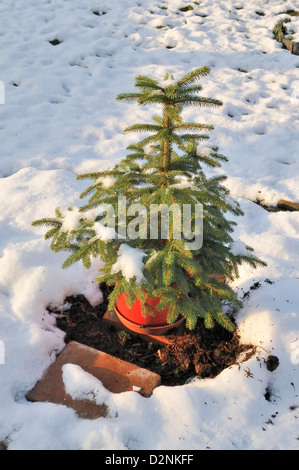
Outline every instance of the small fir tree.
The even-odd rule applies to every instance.
[[[239,276],[238,268],[244,261],[255,267],[266,264],[256,257],[250,247],[238,254],[232,248],[233,244],[232,233],[236,223],[227,219],[227,213],[242,215],[241,207],[230,198],[227,189],[223,186],[224,176],[206,177],[202,166],[217,167],[227,160],[214,145],[209,148],[209,152],[200,152],[199,142],[209,139],[207,134],[214,126],[192,122],[184,122],[182,112],[185,106],[218,107],[223,104],[218,100],[200,96],[202,88],[197,81],[209,73],[209,67],[202,67],[191,71],[176,81],[168,74],[163,82],[143,75],[136,76],[137,92],[120,94],[116,99],[137,103],[141,106],[156,104],[161,108],[161,114],[153,117],[153,122],[149,124],[133,124],[125,132],[143,132],[147,134],[142,140],[129,146],[127,156],[110,170],[80,175],[78,179],[89,179],[93,182],[80,196],[88,201],[79,209],[73,206],[67,210],[56,209],[56,218],[44,218],[32,224],[51,226],[44,238],[52,239],[51,246],[53,251],[69,251],[70,255],[63,264],[64,268],[80,260],[88,269],[93,258],[98,257],[104,262],[97,280],[114,287],[109,299],[109,308],[113,309],[120,295],[125,292],[130,306],[139,298],[144,316],[152,313],[147,301],[153,297],[160,297],[159,310],[169,307],[168,322],[173,323],[181,316],[185,317],[187,328],[193,329],[199,318],[203,318],[206,328],[212,328],[216,322],[230,331],[234,331],[234,323],[223,311],[226,302],[238,307],[242,305],[233,289],[223,279],[232,280]],[[189,232],[196,234],[197,229],[195,207],[203,207],[202,219],[203,241],[201,246],[190,250],[190,240],[182,226],[180,216],[186,206],[193,208],[189,214]],[[158,231],[159,237],[151,237],[153,210]],[[167,237],[162,236],[161,230],[165,220],[169,222],[170,231]],[[159,212],[162,206],[174,209],[168,212]]]

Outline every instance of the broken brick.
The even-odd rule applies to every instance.
[[[61,404],[73,408],[79,416],[88,419],[94,419],[107,416],[108,412],[108,408],[104,403],[100,405],[92,401],[84,399],[84,400],[73,399],[66,391],[64,385],[62,375],[62,367],[66,364],[73,364],[77,365],[100,380],[106,389],[114,393],[119,393],[127,391],[138,391],[142,395],[146,397],[151,395],[155,387],[160,386],[161,379],[159,375],[98,350],[81,344],[72,340],[65,348],[49,368],[42,379],[37,383],[33,390],[28,393],[27,400],[34,402],[51,402],[57,404]]]

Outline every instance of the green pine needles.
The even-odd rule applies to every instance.
[[[116,100],[136,103],[140,106],[155,105],[161,109],[160,115],[154,115],[151,123],[135,124],[127,128],[126,132],[145,133],[144,137],[136,143],[129,146],[127,156],[110,170],[80,175],[78,179],[90,179],[92,184],[80,195],[86,201],[80,208],[72,207],[67,210],[56,209],[56,217],[36,220],[32,225],[44,225],[50,227],[44,237],[51,240],[51,249],[56,252],[67,250],[70,254],[62,266],[65,268],[81,260],[87,269],[94,258],[100,258],[104,263],[96,280],[114,287],[109,299],[109,308],[113,309],[120,295],[125,292],[131,306],[139,298],[144,316],[152,313],[147,301],[153,297],[160,297],[159,310],[169,308],[168,322],[173,323],[181,316],[185,317],[187,328],[193,329],[199,318],[203,318],[206,328],[213,328],[216,322],[232,332],[236,326],[224,311],[226,304],[241,307],[241,303],[228,282],[239,276],[239,265],[245,262],[254,267],[266,264],[253,254],[253,249],[247,246],[239,253],[233,248],[232,233],[236,223],[227,219],[227,214],[243,215],[239,205],[229,197],[227,189],[223,186],[224,176],[206,177],[202,166],[219,167],[227,160],[214,145],[202,152],[199,143],[208,139],[213,126],[194,122],[183,122],[182,111],[187,106],[210,107],[221,107],[220,101],[202,96],[199,81],[209,73],[209,67],[202,67],[191,71],[176,81],[169,73],[162,82],[150,77],[140,75],[136,77],[136,92],[120,94]]]

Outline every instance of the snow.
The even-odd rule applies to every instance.
[[[103,241],[107,242],[107,241],[116,239],[117,234],[114,228],[105,226],[99,222],[95,222],[93,226],[93,230],[94,229],[96,233],[96,237]]]
[[[143,278],[143,270],[144,268],[143,259],[146,255],[146,252],[138,248],[134,248],[126,244],[122,244],[118,251],[118,257],[116,263],[112,267],[112,273],[122,272],[123,275],[128,282],[135,277],[137,284],[141,282]]]
[[[211,155],[212,151],[212,149],[210,147],[204,146],[201,144],[200,143],[197,147],[197,154],[202,156],[206,156],[206,157]]]
[[[80,366],[72,364],[65,364],[62,368],[62,377],[66,392],[74,399],[83,399],[92,400],[96,397],[96,404],[103,404],[108,397],[109,393],[108,392],[99,380],[98,380],[92,375],[84,371]],[[101,396],[101,399],[98,398]]]
[[[104,188],[108,188],[112,186],[113,186],[116,181],[116,178],[109,176],[105,176],[107,177],[99,177],[96,183],[101,183]]]
[[[169,76],[162,81],[158,82],[158,84],[161,88],[165,89],[171,85],[172,85],[176,82],[175,81],[173,76]]]
[[[250,256],[251,253],[247,248],[244,242],[239,240],[235,240],[230,246],[230,250],[234,255],[249,256]]]
[[[72,207],[67,210],[62,210],[61,213],[62,217],[62,221],[61,230],[64,232],[70,232],[74,231],[80,227],[80,222],[83,218],[83,214],[79,212],[81,210],[77,207],[72,206]]]
[[[299,102],[299,57],[291,54],[273,39],[272,29],[283,12],[299,8],[298,2],[286,1],[249,2],[202,0],[199,5],[185,0],[112,0],[108,2],[88,0],[27,0],[26,4],[13,0],[3,0],[0,5],[1,89],[6,94],[0,105],[0,202],[0,440],[7,440],[9,450],[132,449],[208,449],[298,449],[299,276],[299,212],[267,212],[253,201],[274,205],[281,199],[299,202],[298,106]],[[134,76],[148,74],[162,83],[167,72],[178,78],[193,68],[210,65],[211,73],[202,80],[204,95],[223,100],[224,106],[218,109],[185,109],[185,119],[215,125],[210,140],[229,161],[217,169],[209,169],[210,174],[226,174],[231,195],[237,199],[245,215],[237,218],[234,240],[253,247],[257,255],[267,262],[267,266],[256,270],[244,265],[233,285],[241,298],[248,292],[237,318],[241,341],[257,345],[256,355],[249,360],[229,368],[214,379],[195,379],[182,386],[157,388],[149,399],[133,391],[117,394],[106,391],[100,382],[72,365],[64,366],[64,381],[73,396],[92,396],[99,402],[105,401],[110,411],[109,418],[91,421],[79,419],[72,410],[60,405],[28,402],[26,396],[64,347],[64,337],[45,308],[50,304],[63,306],[66,295],[82,293],[95,305],[103,299],[94,282],[100,264],[96,259],[88,272],[80,263],[62,271],[65,254],[51,252],[42,227],[31,226],[33,220],[54,215],[56,208],[80,207],[79,195],[86,187],[86,181],[76,181],[77,174],[108,169],[126,155],[126,147],[136,139],[136,135],[124,133],[123,129],[137,122],[147,122],[148,116],[156,112],[155,106],[147,110],[116,101],[117,93],[134,91]],[[269,353],[276,355],[281,363],[274,372],[267,371],[265,361]],[[136,265],[120,266],[138,274],[141,268],[141,255]],[[192,3],[194,9],[183,13],[178,9]],[[55,46],[49,43],[56,39],[61,43]],[[250,289],[258,281],[259,288]]]

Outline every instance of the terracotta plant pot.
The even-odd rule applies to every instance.
[[[151,298],[147,302],[155,311],[155,316],[148,315],[144,317],[141,312],[141,302],[137,299],[130,309],[126,301],[126,295],[122,294],[119,298],[116,304],[115,311],[120,321],[129,329],[137,333],[142,334],[160,335],[164,334],[170,330],[181,325],[184,319],[182,317],[176,322],[172,324],[167,323],[168,308],[161,310],[156,310],[156,307],[160,301],[160,297]]]

